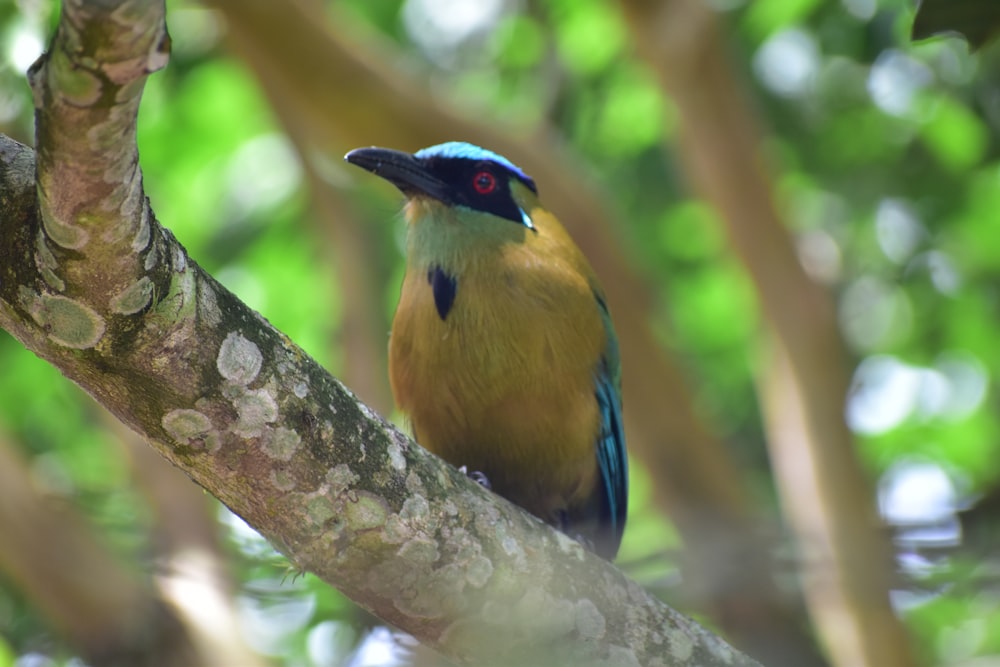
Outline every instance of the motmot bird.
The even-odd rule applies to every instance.
[[[344,159],[389,181],[404,194],[407,226],[406,268],[389,342],[389,376],[395,402],[410,422],[416,442],[453,464],[482,473],[496,492],[612,560],[617,554],[627,514],[627,462],[621,412],[619,349],[604,295],[590,264],[558,220],[540,204],[535,182],[507,158],[466,142],[449,142],[410,153],[375,147],[352,150]]]

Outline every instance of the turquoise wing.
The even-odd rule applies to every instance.
[[[617,339],[606,304],[600,293],[595,291],[606,332],[607,342],[605,351],[598,368],[596,380],[596,397],[600,408],[601,428],[596,445],[596,451],[604,495],[601,517],[601,537],[597,552],[610,560],[617,554],[627,518],[628,480],[627,455],[622,420],[620,378],[620,363]]]

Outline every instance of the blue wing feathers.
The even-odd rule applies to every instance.
[[[616,552],[621,539],[626,519],[628,484],[627,462],[624,439],[621,423],[621,410],[618,392],[606,378],[598,378],[597,396],[601,411],[602,424],[597,449],[599,468],[607,501],[605,520]]]
[[[612,556],[616,553],[623,533],[627,514],[628,470],[621,410],[620,365],[617,341],[606,305],[600,293],[595,292],[607,335],[607,343],[604,355],[599,366],[596,381],[596,394],[601,416],[601,428],[596,447],[599,467],[606,503],[603,509],[602,523],[606,526],[608,534],[608,547]]]

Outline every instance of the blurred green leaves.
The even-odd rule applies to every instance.
[[[927,116],[920,129],[920,135],[929,149],[946,168],[957,171],[964,171],[976,165],[986,153],[989,147],[989,131],[979,116],[965,105],[947,96],[939,95],[928,101],[926,112]]]
[[[138,128],[140,151],[148,194],[160,220],[166,223],[191,252],[205,261],[200,251],[210,240],[227,217],[226,200],[231,191],[227,182],[228,162],[243,143],[273,128],[268,111],[248,72],[231,60],[211,58],[180,75],[168,69],[162,77],[151,77],[143,97]]]
[[[605,69],[621,54],[626,42],[626,27],[615,9],[608,3],[592,0],[571,5],[555,2],[552,13],[556,23],[556,43],[562,62],[569,71],[581,75],[593,75]]]
[[[744,19],[748,34],[757,39],[761,39],[765,36],[796,23],[804,21],[813,10],[820,4],[819,0],[757,0],[749,4]]]

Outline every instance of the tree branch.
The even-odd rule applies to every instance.
[[[0,144],[0,324],[145,437],[161,453],[258,530],[299,567],[313,572],[368,609],[460,662],[717,665],[754,665],[695,623],[664,606],[617,570],[576,543],[482,488],[413,443],[373,413],[307,355],[203,271],[155,219],[142,191],[135,144],[135,115],[145,76],[167,62],[163,1],[105,2],[67,2],[51,49],[30,71],[37,109],[38,153],[3,137]]]

